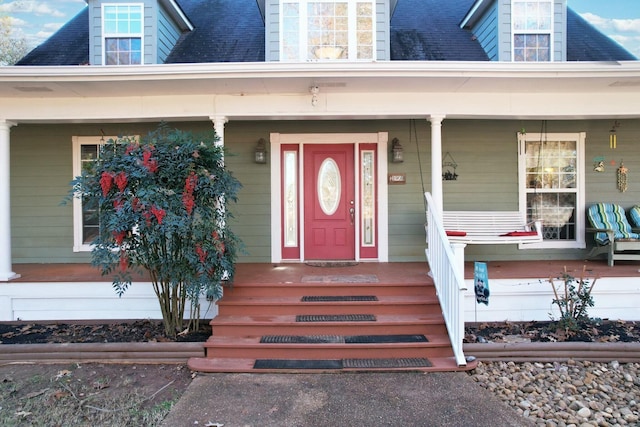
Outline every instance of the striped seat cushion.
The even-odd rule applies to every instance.
[[[629,215],[631,222],[632,227],[636,228],[640,228],[640,205],[636,205],[629,210]]]
[[[628,221],[624,210],[621,206],[609,203],[600,203],[591,206],[588,210],[587,215],[592,227],[598,229],[610,229],[614,231],[614,239],[640,239],[640,234],[632,232],[631,226]],[[595,241],[601,245],[605,245],[609,243],[607,234],[603,232],[599,232],[595,234]]]

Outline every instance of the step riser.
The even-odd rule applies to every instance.
[[[446,357],[453,356],[452,350],[446,347],[414,348],[395,347],[373,348],[354,348],[353,346],[336,348],[324,348],[319,344],[316,348],[282,347],[263,348],[259,347],[241,347],[231,348],[211,347],[205,346],[206,355],[217,358],[240,358],[263,359],[303,359],[307,360],[330,359],[369,358],[393,358]]]
[[[311,323],[301,322],[287,325],[267,324],[219,325],[212,324],[213,334],[217,336],[236,336],[240,337],[249,336],[279,335],[394,335],[415,334],[434,335],[447,333],[444,324],[434,324],[430,325],[420,324],[408,324],[388,325],[372,324],[367,322],[367,324],[358,324],[358,322],[345,322],[342,324]]]
[[[365,295],[390,296],[424,296],[435,295],[435,287],[431,285],[414,286],[398,285],[397,286],[368,284],[367,286],[355,286],[329,284],[317,285],[298,284],[296,285],[241,285],[224,289],[224,295],[228,295],[250,297],[276,297],[284,295],[291,296],[317,295],[326,296],[338,295],[342,296]]]
[[[437,314],[441,312],[440,306],[435,304],[423,304],[381,305],[367,304],[363,303],[359,305],[336,303],[332,305],[327,304],[307,303],[279,305],[262,305],[258,304],[244,305],[235,304],[231,305],[224,304],[221,302],[219,306],[219,316],[245,316],[250,315],[254,316],[267,315],[319,315],[324,314],[328,315],[339,314],[372,314],[376,315],[389,314],[409,314],[422,315]]]
[[[218,302],[218,316],[211,321],[213,335],[205,344],[206,358],[191,362],[207,372],[305,372],[304,369],[277,369],[253,370],[253,361],[260,359],[311,360],[417,358],[428,358],[435,366],[428,368],[411,368],[403,367],[378,370],[387,371],[399,370],[444,371],[452,370],[453,353],[435,289],[428,279],[424,284],[335,283],[267,284],[241,284],[224,290],[225,298]],[[430,340],[425,343],[363,343],[355,344],[333,343],[259,343],[259,337],[268,335],[297,336],[400,335],[425,335]],[[333,321],[295,322],[295,315],[358,315],[373,314],[377,321]],[[302,296],[376,296],[378,301],[301,301]],[[376,369],[355,369],[356,372]],[[321,371],[335,372],[329,368]],[[321,372],[315,369],[307,372]]]

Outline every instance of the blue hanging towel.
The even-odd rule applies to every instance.
[[[488,306],[488,301],[490,293],[489,289],[488,276],[488,272],[486,263],[482,262],[475,262],[474,267],[474,286],[476,298],[477,303],[483,303]]]

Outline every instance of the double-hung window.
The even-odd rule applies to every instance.
[[[80,199],[76,197],[73,200],[74,247],[74,252],[90,251],[92,241],[98,236],[99,230],[99,226],[96,202],[85,198]],[[73,150],[73,178],[81,175],[83,171],[89,171],[94,163],[98,158],[100,150],[100,145],[110,138],[94,136],[74,136],[72,140]]]
[[[512,57],[514,62],[540,62],[551,61],[552,50],[553,42],[552,38],[553,30],[553,0],[512,0],[512,38],[513,48]]]
[[[375,2],[371,0],[344,0],[340,1],[318,0],[283,0],[280,4],[281,27],[280,32],[280,55],[281,61],[321,61],[325,60],[370,61],[375,60]]]
[[[102,20],[104,53],[103,64],[108,65],[138,65],[142,64],[143,52],[143,3],[120,3],[116,4],[102,4]]]
[[[519,143],[519,171],[520,211],[526,211],[527,221],[542,220],[543,236],[543,243],[526,244],[526,247],[555,248],[585,248],[584,223],[585,200],[584,155],[585,133],[519,133],[518,137]]]

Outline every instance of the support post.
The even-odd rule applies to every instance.
[[[11,217],[10,190],[10,129],[15,123],[0,119],[0,282],[5,282],[20,277],[19,275],[12,271],[11,238]]]
[[[441,213],[443,210],[443,195],[442,172],[442,136],[441,132],[442,122],[445,117],[444,115],[432,115],[428,118],[431,123],[431,168],[432,172],[431,177],[431,194],[435,203],[438,207]]]
[[[216,143],[217,146],[224,147],[224,129],[225,125],[228,121],[228,118],[224,116],[212,116],[210,118],[213,123],[215,132],[219,139]]]

